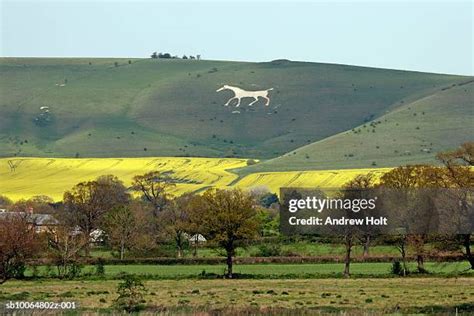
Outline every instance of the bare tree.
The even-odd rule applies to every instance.
[[[48,240],[48,253],[49,257],[56,266],[59,278],[68,277],[74,277],[79,273],[78,268],[79,267],[78,262],[80,258],[80,253],[87,248],[88,242],[88,238],[83,234],[79,233],[72,227],[63,222],[61,224],[48,230],[47,234]]]
[[[141,193],[145,200],[152,204],[155,211],[155,215],[158,215],[164,208],[171,198],[169,192],[169,190],[175,186],[174,180],[169,173],[164,173],[157,171],[153,171],[142,175],[134,176],[132,184],[132,189],[137,192]]]
[[[342,236],[345,247],[344,266],[344,277],[350,277],[351,253],[357,239],[365,239],[368,247],[368,243],[370,242],[370,237],[371,231],[367,229],[366,231],[362,230],[350,225],[345,225],[342,229]],[[372,188],[375,182],[374,174],[370,173],[368,174],[363,174],[359,175],[344,185],[342,194],[344,199],[354,200],[355,199],[366,198],[366,193],[365,189]],[[354,216],[353,210],[346,210],[344,216],[348,218]]]
[[[182,257],[183,253],[184,247],[188,241],[187,238],[193,231],[191,220],[192,212],[191,208],[192,208],[191,202],[194,197],[192,194],[185,194],[172,200],[161,215],[163,227],[163,231],[168,235],[172,237],[177,249],[177,257]]]
[[[467,214],[469,214],[468,210],[473,208],[472,201],[472,190],[474,187],[474,173],[472,169],[474,165],[474,142],[468,142],[463,144],[455,150],[439,153],[437,156],[438,160],[442,162],[447,171],[446,180],[439,184],[449,188],[457,188],[462,190],[467,189],[466,194],[458,197],[461,206]],[[465,256],[469,263],[472,269],[474,269],[474,255],[471,248],[471,234],[460,234],[457,237],[465,251]],[[470,218],[465,218],[464,221],[468,222]]]
[[[109,238],[110,243],[114,248],[118,248],[119,252],[120,260],[124,259],[125,250],[130,249],[136,244],[136,235],[139,234],[138,220],[129,205],[122,205],[122,206],[118,206],[107,213],[104,220],[104,228],[106,233]]]
[[[35,226],[28,214],[22,213],[11,214],[7,217],[2,217],[0,220],[0,285],[11,278],[22,276],[27,260],[32,259],[41,249],[41,240],[35,232]]]
[[[89,239],[91,234],[95,229],[99,228],[102,223],[103,218],[106,213],[115,207],[129,203],[130,196],[122,182],[117,177],[110,175],[106,176],[102,176],[93,181],[82,182],[73,187],[72,190],[65,192],[64,197],[64,206],[69,222],[70,226],[78,226],[83,234]],[[86,255],[89,255],[89,244],[86,248]]]
[[[380,182],[380,186],[391,189],[396,189],[403,202],[399,201],[395,204],[401,205],[402,209],[412,214],[411,216],[400,216],[403,218],[413,218],[415,214],[425,214],[416,216],[422,218],[427,214],[429,204],[423,199],[426,192],[420,189],[438,188],[440,182],[443,178],[443,168],[426,165],[408,165],[396,168],[383,175]],[[424,265],[425,245],[427,239],[427,235],[423,233],[418,234],[408,233],[406,236],[404,232],[399,238],[401,249],[399,246],[402,256],[403,264],[405,265],[406,248],[407,244],[412,246],[416,254],[418,271],[422,273],[426,272]],[[418,229],[423,231],[423,225],[430,225],[428,220],[420,221],[417,222]]]

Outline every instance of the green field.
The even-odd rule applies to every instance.
[[[156,280],[144,281],[148,291],[145,296],[145,306],[151,312],[162,312],[168,314],[207,312],[225,312],[231,315],[253,314],[282,315],[311,315],[332,312],[345,312],[349,315],[378,315],[388,313],[416,313],[420,314],[447,313],[454,315],[457,311],[467,316],[474,311],[474,278],[436,278],[380,279],[367,279],[265,280]],[[0,288],[0,300],[45,301],[75,301],[83,310],[98,309],[109,310],[115,298],[118,281],[54,281],[12,281],[5,284]]]
[[[281,256],[297,256],[306,257],[329,256],[343,256],[345,253],[345,246],[342,244],[329,244],[313,242],[301,241],[299,242],[281,243]],[[399,255],[399,251],[394,246],[386,245],[372,245],[370,248],[370,255],[379,256],[391,256],[395,257]],[[248,245],[248,246],[236,248],[236,257],[260,257],[259,245]],[[200,258],[221,257],[225,257],[224,253],[218,249],[205,247],[199,247],[196,254]],[[91,251],[91,256],[98,257],[108,258],[112,257],[112,250],[104,248],[96,248]],[[352,255],[356,257],[363,255],[363,246],[357,245],[352,248]],[[193,257],[193,248],[188,248],[183,251],[183,257]],[[168,249],[170,252],[169,256],[173,257],[176,253],[175,245],[170,245]],[[426,244],[425,248],[428,252],[433,248],[433,244]],[[410,249],[407,250],[408,254],[412,254]]]
[[[320,277],[324,278],[333,277],[342,277],[342,272],[344,269],[344,263],[326,263],[322,264],[236,264],[234,267],[234,273],[243,274],[251,278],[307,278]],[[187,278],[196,278],[203,273],[210,273],[219,275],[223,275],[225,270],[225,265],[200,265],[105,265],[105,271],[107,276],[115,276],[121,273],[128,273],[141,275],[145,275],[152,278],[164,279]],[[467,262],[440,263],[434,262],[429,262],[425,264],[428,271],[437,276],[445,275],[470,276],[474,276],[474,271],[469,271],[469,266]],[[375,276],[384,277],[390,277],[391,263],[353,263],[351,266],[351,274],[361,277]],[[95,266],[85,266],[81,272],[94,274]],[[38,269],[39,275],[44,275],[48,272],[44,266]],[[413,262],[408,265],[409,270],[416,271],[416,266]],[[26,275],[32,276],[32,272],[30,269]],[[55,271],[54,269],[50,272],[54,275]]]
[[[33,58],[0,58],[0,155],[4,157],[21,156],[56,157],[105,157],[182,156],[274,158],[306,145],[348,130],[398,109],[411,102],[439,93],[441,89],[473,79],[468,77],[379,69],[330,64],[278,61],[263,63],[252,63],[217,61],[132,59],[58,59]],[[236,108],[222,106],[231,95],[227,92],[216,93],[216,89],[225,83],[251,90],[273,88],[271,105],[267,108],[260,102],[251,107],[242,104],[239,113],[232,113]],[[439,128],[438,114],[426,109],[432,121],[423,123],[420,130],[412,130],[421,139],[434,140],[433,151],[457,147],[465,130],[452,131],[457,137],[445,137],[444,131],[430,138],[424,135],[430,128]],[[463,100],[454,116],[469,118],[473,100]],[[327,168],[314,154],[302,166],[315,169]],[[391,160],[391,166],[406,161],[406,156]],[[377,150],[371,147],[368,156],[377,158]],[[341,160],[340,151],[335,151],[335,165]],[[452,100],[450,95],[442,104],[449,108]],[[343,148],[342,153],[351,152],[353,148]]]

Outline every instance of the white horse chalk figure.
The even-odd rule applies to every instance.
[[[228,106],[232,100],[237,99],[238,101],[235,107],[239,107],[242,98],[255,98],[253,99],[255,100],[248,104],[248,106],[251,106],[258,101],[260,97],[266,100],[265,106],[268,106],[270,103],[270,99],[268,96],[268,92],[274,89],[272,88],[266,90],[252,91],[250,91],[244,90],[240,88],[233,86],[227,85],[223,85],[222,87],[216,90],[216,92],[219,92],[225,90],[230,90],[234,92],[234,96],[228,100],[225,106]]]

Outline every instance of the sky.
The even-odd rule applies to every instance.
[[[336,1],[305,0],[301,1],[241,0],[201,1],[197,0],[179,1],[117,1],[107,0],[91,1],[69,0],[56,1],[30,0],[0,0],[0,56],[5,57],[147,57],[154,51],[171,53],[175,55],[200,55],[205,59],[252,61],[268,61],[282,58],[291,60],[321,62],[454,74],[474,75],[473,60],[474,56],[473,33],[474,0],[462,1],[393,0],[363,1],[356,0]]]

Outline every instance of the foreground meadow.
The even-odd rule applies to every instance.
[[[474,278],[411,278],[371,279],[364,279],[248,280],[151,280],[143,282],[147,289],[145,300],[146,309],[150,311],[166,311],[172,314],[179,312],[218,311],[239,314],[243,311],[266,312],[272,311],[275,314],[311,314],[323,312],[349,311],[359,315],[362,310],[366,314],[372,312],[376,314],[401,312],[406,313],[446,313],[455,314],[456,310],[467,315],[474,310]],[[2,300],[23,300],[76,301],[82,310],[109,310],[117,296],[116,288],[119,281],[112,280],[104,281],[65,281],[48,280],[44,281],[12,281],[0,286]]]
[[[188,192],[196,192],[210,187],[221,188],[232,186],[247,188],[262,186],[267,187],[271,192],[279,193],[279,187],[309,187],[313,186],[324,187],[339,187],[359,174],[372,171],[378,176],[391,169],[386,168],[376,169],[352,169],[336,170],[277,172],[250,174],[239,180],[239,176],[230,170],[247,166],[247,159],[227,158],[195,158],[173,157],[157,157],[155,158],[10,158],[0,158],[0,194],[4,195],[15,201],[21,199],[27,199],[33,196],[42,195],[51,196],[56,202],[62,199],[64,191],[71,189],[74,185],[82,181],[92,180],[102,175],[111,174],[124,181],[125,185],[130,185],[133,176],[156,170],[163,172],[173,171],[173,176],[178,183],[171,193],[179,195]]]

